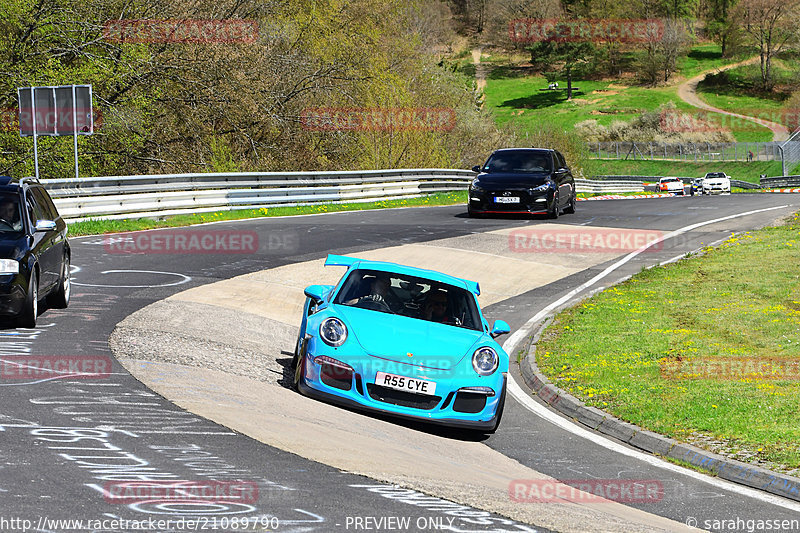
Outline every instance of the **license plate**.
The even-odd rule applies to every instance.
[[[495,197],[495,202],[498,203],[520,203],[520,197]]]
[[[408,377],[384,373],[385,372],[377,372],[375,383],[378,385],[398,390],[420,394],[431,395],[435,394],[436,382],[422,380]]]

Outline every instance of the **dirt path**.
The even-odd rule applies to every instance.
[[[711,73],[720,72],[748,64],[753,63],[759,59],[755,57],[744,61],[725,66],[720,68],[716,68],[705,71],[681,84],[678,89],[678,96],[684,101],[694,107],[721,114],[751,121],[769,128],[773,133],[773,141],[783,141],[788,139],[790,133],[786,127],[781,124],[758,118],[735,113],[723,110],[712,106],[702,100],[697,93],[697,87],[700,81],[704,79],[707,74]]]
[[[472,57],[473,63],[476,67],[476,74],[475,72],[477,88],[479,91],[483,91],[486,85],[486,71],[485,67],[481,63],[482,48],[474,48],[472,51]]]

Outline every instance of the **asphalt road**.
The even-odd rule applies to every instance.
[[[111,363],[111,374],[98,378],[0,377],[0,531],[78,531],[78,526],[50,522],[57,519],[84,520],[83,531],[135,530],[110,520],[163,520],[182,516],[200,521],[195,529],[243,530],[231,517],[249,516],[250,530],[279,525],[278,531],[396,530],[404,524],[375,520],[409,519],[409,530],[433,530],[448,525],[462,531],[521,531],[542,529],[475,513],[446,502],[437,502],[277,450],[178,409],[137,382],[112,358],[106,341],[117,322],[144,306],[190,287],[260,270],[321,257],[330,252],[344,254],[393,245],[452,237],[507,227],[533,227],[543,220],[468,219],[461,206],[435,208],[387,210],[214,224],[213,230],[256,231],[260,248],[255,254],[119,254],[102,237],[73,238],[73,300],[68,310],[45,310],[35,330],[0,329],[0,358],[19,364],[18,356],[90,356]],[[487,445],[537,470],[560,479],[658,479],[665,489],[661,502],[641,504],[641,509],[680,521],[726,519],[797,519],[800,513],[784,505],[767,502],[637,460],[597,444],[600,439],[584,439],[551,424],[514,401],[509,401],[500,431],[484,440]],[[661,249],[640,255],[607,277],[603,285],[738,232],[757,228],[798,209],[794,195],[759,195],[581,202],[577,214],[562,217],[558,223],[670,231],[692,224],[754,210],[785,206],[704,226],[665,242]],[[222,499],[216,506],[125,504],[103,498],[103,488],[131,472],[167,480],[240,480],[258,486],[257,497],[246,500]],[[503,318],[517,329],[540,309],[608,266],[600,265],[485,309],[488,319]],[[186,531],[183,523],[159,524],[142,524],[147,531]],[[419,431],[443,431],[420,426]],[[471,438],[455,432],[451,438]]]

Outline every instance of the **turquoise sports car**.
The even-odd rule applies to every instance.
[[[499,320],[490,328],[477,303],[478,283],[432,271],[385,262],[369,261],[343,256],[329,255],[324,265],[348,267],[337,286],[313,285],[305,289],[306,300],[293,362],[295,387],[304,395],[345,406],[456,427],[493,433],[499,425],[504,406],[509,358],[494,338],[510,331],[508,324]]]

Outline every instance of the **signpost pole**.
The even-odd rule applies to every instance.
[[[32,127],[34,146],[35,177],[38,181],[39,176],[38,153],[36,118],[35,97],[34,99],[35,88],[31,86],[30,95],[31,93]]]
[[[76,179],[80,178],[79,177],[78,154],[78,145],[77,141],[78,135],[77,112],[77,107],[76,86],[72,85],[73,130],[74,144],[75,175]]]

